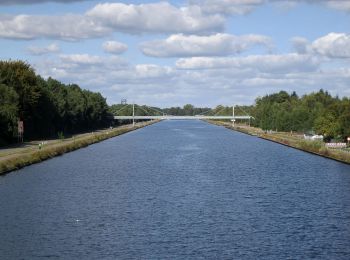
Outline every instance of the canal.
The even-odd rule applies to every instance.
[[[257,138],[198,121],[163,121],[155,124],[9,174],[0,178],[0,259],[231,259],[350,259],[350,166]]]

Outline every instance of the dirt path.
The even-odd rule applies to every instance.
[[[0,147],[0,162],[6,160],[17,157],[18,155],[25,154],[43,149],[66,145],[93,135],[107,133],[116,129],[132,128],[132,125],[124,125],[111,129],[109,128],[81,134],[73,135],[72,137],[63,139],[37,140],[21,143],[23,144],[17,144],[6,147]],[[42,148],[39,149],[39,144],[42,144]],[[144,124],[142,123],[137,123],[137,126]]]

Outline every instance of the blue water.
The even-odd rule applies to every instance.
[[[23,169],[0,178],[0,259],[212,259],[350,259],[350,166],[216,126],[199,121],[164,121],[153,125]]]

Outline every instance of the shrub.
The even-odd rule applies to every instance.
[[[65,138],[64,134],[61,130],[61,132],[58,132],[57,136],[58,134],[58,139],[60,140],[64,140]]]

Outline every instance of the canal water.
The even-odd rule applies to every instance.
[[[147,127],[23,169],[0,178],[0,259],[230,259],[350,259],[350,166],[337,162],[199,121],[164,121]]]

